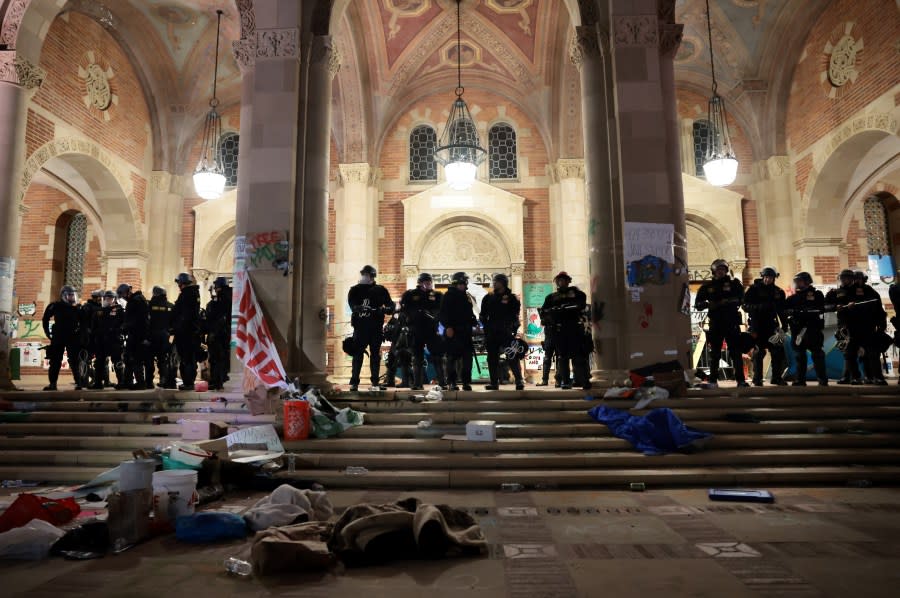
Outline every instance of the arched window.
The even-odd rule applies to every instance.
[[[80,292],[83,285],[85,256],[87,240],[87,220],[85,214],[77,213],[72,216],[66,228],[66,245],[63,278],[65,284],[71,286]]]
[[[700,177],[704,177],[703,165],[706,160],[706,155],[709,148],[710,140],[710,123],[705,120],[698,120],[693,123],[693,142],[696,176]]]
[[[517,153],[516,132],[511,126],[505,123],[500,123],[492,127],[489,132],[489,178],[493,180],[518,179],[517,162]]]
[[[888,232],[888,222],[886,210],[881,198],[875,196],[867,198],[864,202],[864,218],[867,240],[868,254],[882,256],[887,255],[891,255]]]
[[[409,142],[409,181],[435,181],[437,177],[437,167],[434,157],[436,142],[436,134],[434,129],[427,125],[421,125],[414,128],[410,135]]]
[[[238,168],[239,143],[239,135],[235,133],[227,133],[220,138],[219,145],[219,158],[223,168],[227,187],[235,187],[237,184]]]

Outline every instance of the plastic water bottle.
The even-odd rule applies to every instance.
[[[345,468],[344,474],[348,476],[361,476],[365,475],[369,473],[368,469],[362,466],[349,466]]]
[[[252,571],[252,566],[249,562],[233,557],[229,557],[224,560],[223,564],[227,572],[243,577],[247,577],[251,575]]]
[[[286,470],[290,473],[294,473],[296,465],[296,455],[292,453],[287,455],[288,469]]]
[[[508,492],[521,492],[524,488],[523,484],[517,483],[501,483],[501,491]]]

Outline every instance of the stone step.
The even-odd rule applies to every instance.
[[[170,437],[164,436],[45,436],[6,437],[0,436],[0,451],[29,450],[48,450],[57,451],[80,450],[111,451],[120,451],[129,452],[136,449],[152,449],[158,445],[165,446],[171,441],[180,439],[180,429],[177,434]]]
[[[529,488],[568,487],[610,487],[627,488],[629,483],[642,481],[648,488],[670,486],[795,486],[807,484],[844,485],[850,483],[895,484],[900,477],[900,465],[845,466],[833,465],[745,467],[719,466],[655,468],[593,469],[588,470],[567,468],[498,470],[489,469],[381,470],[358,476],[347,475],[338,469],[300,469],[290,474],[282,473],[278,476],[319,481],[327,488],[397,488],[412,489],[435,488],[499,488],[502,483],[520,483]],[[25,467],[15,466],[0,466],[0,479],[19,479],[53,483],[84,483],[105,471],[106,467],[72,466],[29,466]]]
[[[879,484],[895,484],[900,477],[900,466],[869,465],[860,467],[842,466],[768,467],[742,467],[714,466],[665,469],[645,468],[600,470],[546,469],[502,471],[476,469],[468,470],[430,470],[404,471],[386,470],[359,476],[345,475],[342,471],[313,469],[296,471],[289,476],[304,479],[314,479],[329,488],[399,488],[410,489],[433,488],[498,488],[504,483],[519,483],[529,488],[584,487],[594,488],[613,487],[624,489],[632,482],[643,482],[648,488],[675,486],[706,486],[719,485],[727,487],[818,484],[841,485],[856,482]]]
[[[627,450],[632,447],[627,441],[609,436],[557,437],[539,438],[526,434],[521,437],[504,437],[502,427],[498,432],[498,441],[486,442],[463,440],[445,440],[438,437],[426,438],[401,438],[396,436],[385,438],[349,438],[346,433],[341,437],[321,440],[287,441],[283,443],[286,451],[302,453],[308,452],[321,453],[369,452],[374,453],[431,453],[438,452],[481,453],[563,451]],[[863,435],[847,434],[741,434],[737,435],[718,435],[708,441],[707,447],[721,449],[730,448],[765,449],[854,447],[891,448],[900,447],[900,435],[880,434]]]
[[[76,465],[97,467],[101,466],[110,468],[116,466],[124,460],[131,459],[132,455],[130,451],[116,450],[105,451],[101,450],[5,450],[0,453],[0,465],[8,466],[21,465],[36,466]]]
[[[170,424],[182,419],[223,422],[236,425],[260,425],[274,422],[274,416],[269,415],[253,416],[244,411],[218,412],[119,412],[99,411],[93,412],[36,411],[23,413],[0,412],[0,434],[5,426],[13,426],[19,424],[61,423],[70,424],[84,424],[88,423],[105,424],[151,424],[155,416],[167,416]]]
[[[766,450],[751,449],[739,450],[718,450],[712,449],[691,454],[674,453],[661,456],[650,457],[631,451],[552,453],[508,453],[486,454],[438,453],[422,454],[322,453],[299,453],[296,458],[296,467],[303,469],[344,469],[349,466],[363,466],[372,471],[382,470],[429,469],[496,469],[500,470],[544,468],[559,468],[563,469],[633,467],[652,466],[661,468],[674,467],[694,467],[704,465],[766,465],[863,464],[877,463],[886,464],[900,464],[900,448],[888,449],[845,449],[824,448],[818,449]]]

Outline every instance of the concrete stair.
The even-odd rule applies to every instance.
[[[582,391],[539,390],[447,393],[440,403],[412,403],[410,391],[396,391],[379,395],[342,395],[332,400],[339,406],[349,406],[366,413],[366,424],[333,439],[285,442],[286,450],[296,454],[296,477],[318,480],[330,487],[495,488],[507,481],[532,486],[621,487],[635,481],[651,486],[710,485],[897,483],[900,479],[900,387],[763,388],[692,391],[687,398],[655,401],[649,407],[670,407],[690,426],[716,434],[701,452],[650,457],[640,454],[587,416],[587,410],[601,400],[585,400]],[[83,391],[0,393],[0,398],[13,401],[20,411],[0,412],[0,479],[25,479],[56,483],[83,482],[128,458],[134,449],[155,447],[181,437],[177,419],[211,420],[239,427],[273,422],[273,416],[251,416],[241,396],[234,393],[178,393],[158,389],[150,392]],[[462,440],[466,422],[476,419],[496,420],[498,441],[489,443]],[[369,472],[361,476],[346,475],[347,466],[364,466]],[[611,399],[604,403],[627,410],[634,401]],[[170,422],[154,426],[152,419],[164,414]],[[432,424],[420,429],[417,424],[428,418]]]

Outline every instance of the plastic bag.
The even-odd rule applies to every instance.
[[[40,560],[47,557],[51,547],[64,533],[62,530],[47,522],[39,519],[35,519],[22,526],[0,534],[0,558],[9,559]]]
[[[229,539],[243,539],[247,534],[247,527],[244,518],[234,513],[222,512],[204,512],[191,515],[178,517],[176,521],[176,537],[181,541],[193,543],[203,543]]]
[[[74,498],[50,499],[33,494],[20,494],[0,517],[0,532],[5,532],[11,529],[23,526],[34,519],[46,521],[54,525],[62,525],[72,520],[81,510]]]

